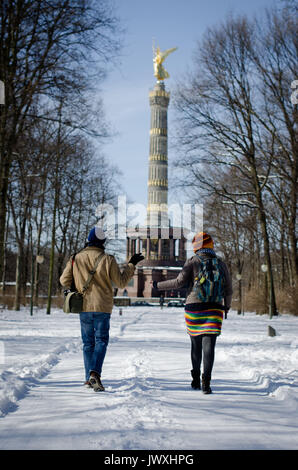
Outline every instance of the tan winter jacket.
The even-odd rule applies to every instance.
[[[131,262],[124,269],[122,273],[113,255],[106,254],[103,249],[96,247],[87,247],[75,256],[75,260],[72,268],[72,257],[68,262],[60,278],[60,283],[66,289],[70,289],[72,282],[72,271],[76,288],[81,293],[90,272],[93,270],[96,260],[101,253],[104,255],[100,261],[92,280],[84,296],[83,307],[83,312],[100,312],[111,313],[113,306],[113,284],[120,288],[124,288],[132,277],[134,273],[135,267]]]

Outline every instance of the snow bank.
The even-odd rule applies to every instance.
[[[15,411],[18,400],[24,398],[30,387],[34,386],[37,382],[39,380],[49,373],[52,367],[58,363],[64,353],[75,350],[74,343],[70,343],[58,347],[48,354],[42,354],[35,359],[30,360],[24,365],[20,364],[3,371],[0,375],[0,417],[11,411]]]
[[[213,395],[205,395],[190,388],[190,342],[186,332],[182,308],[166,308],[162,310],[158,307],[124,307],[120,317],[118,307],[112,313],[110,342],[103,370],[103,382],[107,391],[98,394],[82,386],[84,378],[80,333],[79,315],[67,315],[55,308],[50,316],[43,310],[35,310],[32,318],[26,308],[20,312],[0,311],[0,408],[1,416],[0,449],[125,449],[297,449],[298,362],[297,317],[286,315],[269,320],[268,316],[258,316],[252,313],[241,316],[231,312],[217,341],[215,361],[212,380]],[[267,333],[269,323],[277,330],[277,336],[269,337]]]
[[[35,310],[34,316],[30,316],[28,310],[24,309],[18,312],[5,310],[0,312],[0,323],[1,327],[0,340],[0,417],[8,413],[17,409],[17,402],[21,399],[25,397],[31,387],[37,384],[40,379],[46,376],[49,372],[61,359],[65,353],[77,350],[80,347],[78,339],[69,338],[69,331],[64,327],[60,328],[57,318],[61,316],[59,310],[54,310],[52,316],[45,316],[44,310]],[[54,341],[49,340],[54,337]]]

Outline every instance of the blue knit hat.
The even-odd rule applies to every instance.
[[[88,245],[94,245],[101,244],[101,245],[105,242],[106,238],[106,236],[102,228],[95,226],[96,227],[92,228],[88,236]]]

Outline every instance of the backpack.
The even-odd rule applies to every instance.
[[[202,302],[210,302],[221,303],[224,297],[224,284],[225,280],[223,272],[220,266],[218,258],[204,258],[197,255],[200,261],[199,269],[195,277],[194,282],[194,290],[199,301]]]

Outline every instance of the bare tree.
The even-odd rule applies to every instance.
[[[28,123],[28,117],[47,119],[48,117],[41,114],[40,103],[56,100],[57,90],[65,96],[81,96],[89,90],[96,75],[97,80],[103,78],[106,61],[114,56],[119,47],[116,19],[109,2],[105,0],[54,0],[50,2],[39,0],[0,0],[0,78],[5,84],[5,104],[0,107],[0,257],[0,279],[3,268],[4,238],[4,230],[6,218],[8,185],[16,146]],[[50,119],[59,121],[57,114]]]
[[[201,45],[198,49],[196,59],[197,70],[186,87],[184,82],[177,91],[176,106],[182,119],[181,124],[180,141],[187,152],[182,164],[188,168],[199,184],[204,186],[208,191],[240,206],[253,208],[257,211],[262,233],[265,260],[268,267],[268,276],[271,314],[276,314],[276,305],[266,210],[264,202],[264,185],[261,176],[270,174],[271,162],[269,157],[264,161],[264,131],[255,117],[255,80],[250,53],[253,47],[254,27],[245,17],[234,18],[232,17],[220,26],[208,30]],[[227,186],[225,176],[232,171],[239,184],[240,190],[234,186]],[[210,166],[215,169],[212,173],[208,168]]]
[[[298,51],[297,28],[297,16],[294,12],[294,3],[286,2],[284,8],[280,11],[274,9],[268,10],[265,18],[257,22],[255,47],[252,51],[252,59],[260,76],[259,89],[263,104],[262,112],[257,112],[255,115],[267,133],[273,145],[268,149],[272,167],[270,177],[265,179],[263,183],[282,212],[283,216],[287,223],[290,246],[291,274],[294,287],[298,283],[297,230],[297,200],[298,166],[297,123],[298,113],[297,104],[293,103],[290,96],[292,91],[291,84],[297,77],[297,55]],[[280,191],[282,185],[284,190]]]

